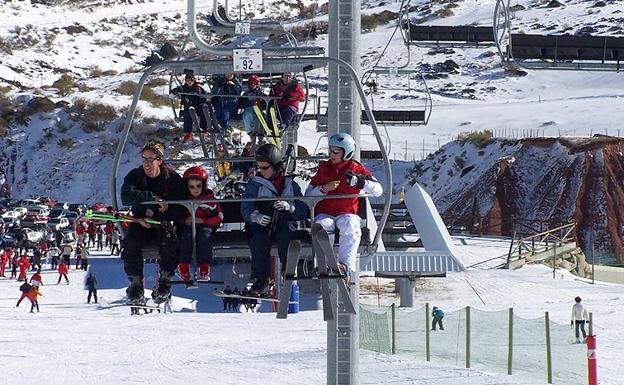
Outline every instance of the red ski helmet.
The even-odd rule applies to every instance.
[[[208,179],[208,173],[205,169],[200,166],[194,166],[189,168],[185,171],[183,175],[183,179],[186,183],[189,179],[195,179],[200,180],[205,183]]]
[[[255,84],[256,85],[260,85],[260,80],[259,76],[254,74],[249,77],[248,82],[249,85]]]

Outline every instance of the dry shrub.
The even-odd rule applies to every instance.
[[[435,17],[436,16],[442,18],[449,17],[454,15],[454,12],[449,8],[446,8],[437,10],[433,13]]]
[[[112,69],[108,70],[102,70],[99,66],[95,65],[88,67],[90,77],[93,78],[104,76],[112,76],[117,75],[117,71]]]
[[[68,149],[68,150],[73,148],[75,143],[72,139],[68,138],[63,138],[65,139],[60,139],[58,142],[58,144],[61,148]]]
[[[146,85],[143,89],[141,93],[140,99],[149,103],[156,107],[161,107],[169,105],[170,101],[168,97],[163,96],[156,93],[153,88]],[[116,90],[120,94],[129,96],[133,95],[136,89],[137,83],[130,81],[126,81],[121,83]]]
[[[136,82],[130,81],[124,81],[117,87],[116,92],[117,92],[122,95],[126,95],[130,96],[134,94],[137,84]]]
[[[52,87],[57,88],[61,96],[67,96],[71,91],[71,90],[75,85],[75,81],[71,75],[67,74],[63,74],[61,77],[52,84]]]
[[[54,111],[55,105],[53,101],[46,97],[35,97],[30,100],[27,104],[25,108],[30,116],[31,115],[37,113],[45,113]]]
[[[362,15],[361,18],[361,31],[364,32],[370,32],[376,30],[379,24],[376,15]]]
[[[5,119],[0,117],[0,138],[4,138],[8,135],[9,131],[9,128],[8,123]]]
[[[491,142],[494,133],[490,130],[483,130],[481,131],[476,131],[460,133],[458,136],[457,140],[461,142],[469,142],[480,148],[484,147]]]
[[[75,98],[74,103],[70,111],[72,113],[73,117],[83,123],[83,130],[88,133],[95,131],[103,131],[107,125],[117,119],[119,115],[115,107],[104,103],[87,101],[83,98]]]
[[[164,86],[169,84],[169,80],[164,78],[157,77],[149,79],[146,83],[147,86],[153,87]]]

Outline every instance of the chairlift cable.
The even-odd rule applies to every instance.
[[[373,69],[379,67],[379,63],[383,57],[389,46],[398,29],[401,28],[401,19],[400,17],[401,13],[399,13],[397,24],[392,34],[388,40],[385,47],[379,55],[377,59],[377,60],[373,66]],[[363,78],[362,80],[362,84],[365,84],[370,78],[371,74],[369,73],[367,78]],[[408,63],[409,65],[409,46],[408,49],[408,60],[406,64],[398,67],[403,67],[407,66]],[[410,0],[403,0],[400,7],[403,8],[405,2]]]

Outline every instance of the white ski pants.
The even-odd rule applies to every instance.
[[[339,238],[340,242],[337,258],[338,262],[345,264],[351,271],[356,271],[356,258],[361,238],[361,219],[358,215],[352,214],[344,214],[336,217],[325,214],[320,214],[315,217],[315,223],[319,223],[329,234],[332,245],[334,241],[334,234],[336,227],[340,234]]]

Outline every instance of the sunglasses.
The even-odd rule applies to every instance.
[[[267,170],[271,168],[273,166],[259,166],[258,164],[257,168],[260,170],[266,171]]]
[[[146,157],[142,156],[141,158],[143,163],[151,163],[157,160],[159,160],[159,158],[155,157]]]
[[[189,184],[186,186],[190,189],[199,189],[203,187],[202,184],[194,185],[196,184]]]
[[[342,151],[341,150],[333,149],[329,151],[331,152],[329,153],[336,155],[341,155],[342,153]]]

